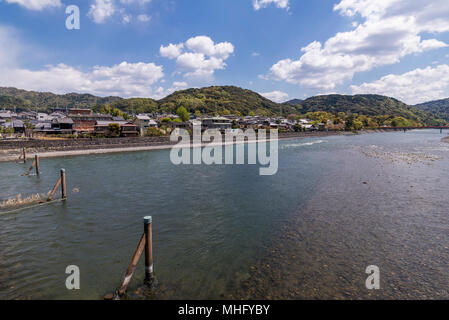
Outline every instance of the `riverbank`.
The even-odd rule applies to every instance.
[[[141,138],[119,138],[85,139],[53,140],[0,140],[0,162],[17,161],[22,154],[23,149],[25,147],[30,158],[38,152],[41,158],[48,158],[87,155],[146,151],[170,149],[177,143],[170,142],[170,137],[143,137]],[[331,131],[327,132],[306,132],[284,133],[279,133],[279,140],[289,139],[323,137],[337,135],[352,135],[352,132],[336,131]],[[381,132],[377,130],[372,131],[365,131],[361,133]]]

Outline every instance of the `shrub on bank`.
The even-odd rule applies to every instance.
[[[148,128],[146,132],[145,131],[145,136],[162,136],[164,135],[162,131],[160,129],[156,128]]]

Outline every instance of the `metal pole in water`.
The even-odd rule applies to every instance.
[[[145,245],[145,281],[150,283],[153,279],[153,265],[152,244],[152,218],[151,216],[148,216],[144,217],[144,223]]]
[[[66,173],[65,169],[61,169],[61,188],[62,198],[65,199],[67,198],[66,187]]]
[[[40,174],[39,165],[39,156],[37,153],[35,156],[35,161],[36,175],[39,175]]]

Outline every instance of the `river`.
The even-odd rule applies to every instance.
[[[68,200],[12,213],[0,213],[0,299],[99,299],[119,286],[143,230],[143,216],[153,216],[154,262],[156,284],[150,295],[141,296],[139,289],[144,278],[142,260],[128,289],[132,298],[177,299],[449,299],[449,184],[449,144],[442,143],[439,129],[285,140],[279,142],[279,170],[275,176],[259,176],[259,166],[249,165],[209,166],[205,165],[174,166],[169,160],[169,150],[41,159],[41,176],[21,177],[30,164],[0,163],[0,201],[14,196],[48,192],[56,182],[61,167],[67,170]],[[67,265],[79,266],[81,274],[81,290],[68,291],[65,285]],[[365,288],[366,268],[371,264],[380,268],[381,289],[372,291]]]

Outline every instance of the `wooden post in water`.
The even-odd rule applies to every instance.
[[[61,189],[62,197],[63,199],[67,199],[66,184],[66,173],[65,169],[61,169]]]
[[[142,254],[145,250],[145,282],[150,285],[154,278],[153,271],[152,241],[152,217],[147,215],[144,219],[144,233],[141,238],[134,254],[125,274],[122,284],[115,294],[110,293],[105,295],[103,299],[110,300],[115,299],[125,294],[127,287],[129,284],[134,273],[135,269]]]
[[[39,165],[39,156],[37,153],[35,156],[35,161],[36,175],[39,175],[40,174]]]
[[[50,192],[47,199],[48,203],[50,201],[52,201],[53,197],[55,194],[58,188],[61,183],[62,178],[59,178],[56,184],[52,190]]]
[[[26,148],[23,148],[23,160],[25,164],[26,162]]]
[[[144,219],[144,224],[145,246],[145,281],[150,283],[153,279],[153,265],[152,244],[152,217],[147,215]]]
[[[24,175],[25,176],[29,176],[36,163],[36,157],[33,161],[32,165],[31,166],[28,170]]]
[[[120,297],[121,296],[126,292],[126,289],[130,282],[138,262],[145,247],[145,233],[141,238],[137,248],[134,254],[130,264],[127,270],[123,281],[121,287],[117,291]]]

